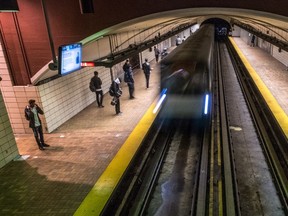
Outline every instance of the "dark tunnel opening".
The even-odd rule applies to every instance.
[[[207,24],[214,24],[215,26],[215,38],[219,40],[221,40],[226,39],[229,34],[229,31],[230,33],[232,29],[230,23],[225,20],[217,18],[211,18],[206,20],[200,25]]]

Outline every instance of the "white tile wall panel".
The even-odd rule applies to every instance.
[[[275,58],[283,64],[288,68],[288,52],[287,52],[283,50],[282,49],[280,53],[278,47],[274,46],[272,46],[272,54],[274,58]]]
[[[1,91],[0,92],[0,168],[2,167],[11,161],[16,157],[19,155],[18,149],[16,143],[14,136],[8,116],[7,110],[6,110],[3,98]]]
[[[258,46],[262,49],[266,51],[270,54],[275,58],[286,66],[288,67],[288,52],[282,50],[280,53],[278,47],[275,46],[271,44],[266,41],[262,40],[261,38],[257,38],[257,46]],[[249,33],[246,31],[242,29],[241,30],[241,38],[244,42],[245,40],[247,44],[250,45],[250,40]]]

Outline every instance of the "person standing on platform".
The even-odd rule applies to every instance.
[[[123,65],[124,75],[124,82],[126,82],[128,86],[129,91],[130,99],[135,99],[134,94],[134,81],[132,67],[130,63],[129,64],[129,60],[126,60],[125,64]]]
[[[176,46],[179,46],[182,42],[182,40],[179,35],[177,35],[176,42]]]
[[[124,63],[123,68],[124,72],[128,71],[130,67],[132,68],[131,64],[130,63],[129,59],[128,58],[125,62],[125,65]]]
[[[94,77],[91,78],[91,82],[93,83],[95,90],[96,96],[96,100],[99,108],[103,108],[104,106],[102,105],[103,101],[103,91],[101,86],[102,84],[102,80],[98,77],[98,73],[96,70],[94,73]]]
[[[154,52],[156,61],[158,64],[159,59],[160,51],[155,45],[154,48]]]
[[[255,45],[255,35],[252,35],[251,44],[252,47],[256,46]]]
[[[44,141],[43,129],[42,128],[41,119],[39,118],[39,114],[43,115],[44,113],[40,107],[36,104],[34,99],[30,99],[29,102],[24,111],[26,120],[30,121],[29,122],[29,127],[32,128],[36,141],[40,150],[45,150],[44,147],[48,147],[51,145],[46,144]]]
[[[161,54],[161,59],[162,59],[168,55],[168,51],[167,48],[164,48]]]
[[[122,113],[120,109],[120,98],[122,94],[122,91],[120,87],[121,80],[120,78],[116,78],[112,83],[109,89],[109,92],[112,97],[113,95],[113,98],[111,102],[112,103],[110,104],[115,106],[115,111],[117,115],[121,114]]]
[[[142,68],[145,75],[146,81],[146,88],[149,88],[149,81],[151,72],[151,68],[149,62],[148,64],[148,59],[146,58],[144,63],[142,64]]]
[[[186,36],[184,36],[182,40],[182,44],[186,39]]]

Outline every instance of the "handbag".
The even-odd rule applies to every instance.
[[[113,106],[115,106],[117,104],[117,100],[116,97],[113,97],[111,102],[109,103]]]

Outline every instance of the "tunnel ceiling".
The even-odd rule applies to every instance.
[[[227,21],[232,26],[236,25],[259,37],[270,42],[276,46],[284,50],[288,50],[288,17],[285,17],[269,13],[252,10],[231,8],[192,8],[188,9],[184,9],[162,12],[149,15],[130,20],[111,27],[106,29],[101,32],[91,36],[82,41],[85,44],[95,40],[99,35],[102,37],[106,35],[115,34],[123,32],[139,31],[144,31],[150,28],[162,26],[165,26],[166,31],[179,28],[179,26],[189,26],[195,24],[200,24],[206,20],[211,19],[219,19]],[[161,32],[161,34],[166,33],[168,32]]]
[[[194,24],[200,24],[205,21],[211,19],[220,19],[225,21],[232,26],[236,25],[252,33],[269,41],[273,44],[286,50],[288,47],[288,28],[287,24],[288,18],[270,13],[244,9],[228,8],[193,8],[189,9],[185,9],[162,12],[152,14],[127,21],[103,30],[104,34],[98,33],[94,37],[90,37],[81,42],[89,42],[100,36],[102,37],[106,35],[115,34],[123,32],[143,31],[153,27],[165,26],[166,31],[173,31],[181,26],[190,26]],[[115,64],[108,59],[115,61],[115,55],[108,55],[107,58],[103,58],[96,62],[98,66],[111,65]],[[123,58],[128,58],[123,53],[128,53],[129,50],[125,50],[119,53],[122,57],[119,61]],[[166,33],[168,32],[161,32],[161,35]],[[132,51],[133,47],[131,47]]]
[[[157,24],[157,25],[161,24],[166,25],[168,24],[172,26],[178,25],[186,23],[201,23],[205,20],[211,18],[218,18],[223,19],[232,24],[232,23],[237,22],[242,24],[246,24],[252,26],[257,29],[261,26],[268,28],[275,28],[283,31],[288,32],[288,17],[285,17],[269,13],[260,12],[260,11],[240,9],[222,8],[190,8],[192,9],[176,10],[153,14],[128,21],[114,26],[107,29],[107,34],[110,34],[128,31],[151,28]]]

